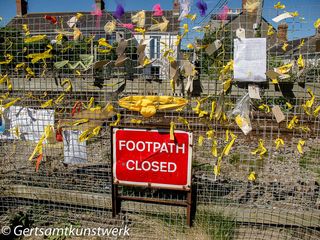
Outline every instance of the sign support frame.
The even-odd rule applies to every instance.
[[[128,185],[121,184],[116,180],[115,182],[114,176],[113,163],[114,165],[113,152],[113,128],[123,129],[129,127],[122,127],[118,126],[116,127],[111,127],[111,171],[112,179],[111,183],[112,187],[112,217],[115,218],[121,211],[121,207],[122,201],[132,201],[137,202],[157,204],[173,206],[186,207],[186,213],[187,217],[186,222],[189,227],[192,227],[196,212],[196,198],[197,190],[196,186],[192,182],[192,177],[191,180],[191,184],[190,188],[176,189],[171,189],[173,190],[182,192],[186,193],[186,200],[182,201],[169,200],[157,199],[153,198],[141,197],[121,196],[119,193],[119,186],[138,187],[142,186]],[[160,187],[155,187],[150,185],[146,188],[153,189],[164,189]],[[134,128],[137,129],[142,129],[151,130],[151,128]],[[166,190],[170,190],[165,188],[164,188]]]

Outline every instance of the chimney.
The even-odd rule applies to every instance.
[[[27,4],[28,6],[27,0],[16,0],[16,14],[19,18],[20,17],[24,15],[27,14]]]
[[[96,6],[96,8],[102,11],[105,10],[105,4],[104,0],[95,0]]]
[[[250,1],[246,0],[242,0],[242,9],[243,13],[246,13],[252,15],[257,15],[258,9],[260,8],[261,2],[263,0],[252,0]]]
[[[242,10],[245,11],[246,7],[247,0],[242,0]]]
[[[180,5],[179,0],[174,0],[173,3],[173,11],[175,15],[179,14],[180,12]]]
[[[288,28],[288,24],[284,23],[280,24],[278,26],[278,32],[277,36],[278,40],[279,43],[283,43],[288,41],[287,36]]]

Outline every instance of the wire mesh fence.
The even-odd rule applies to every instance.
[[[230,10],[223,15],[213,13],[201,24],[190,15],[182,21],[178,20],[180,11],[165,11],[161,17],[152,16],[152,11],[146,11],[143,27],[131,27],[132,16],[138,12],[127,12],[117,21],[109,12],[101,16],[88,13],[28,14],[21,18],[16,17],[0,30],[1,109],[0,142],[0,225],[48,226],[130,227],[130,238],[171,239],[318,239],[320,235],[319,159],[320,153],[319,126],[319,30],[311,37],[303,37],[304,26],[300,17],[290,17],[275,27],[267,19],[281,14],[275,9],[264,9],[262,19],[253,9]],[[169,129],[173,121],[176,130],[190,130],[194,133],[192,178],[197,194],[197,209],[193,228],[187,227],[185,208],[133,202],[124,202],[119,216],[112,218],[111,205],[111,165],[110,126]],[[249,99],[248,115],[252,131],[245,136],[231,112],[248,91],[248,84],[233,80],[234,51],[239,27],[244,29],[246,38],[266,38],[268,81],[254,84],[259,88],[260,99]],[[176,110],[159,110],[151,117],[144,117],[140,112],[123,108],[118,104],[121,98],[134,95],[183,97],[189,101],[184,108]],[[183,201],[187,197],[179,191],[122,186],[121,195]],[[279,124],[272,110],[277,105],[285,118]],[[227,146],[231,146],[228,154],[224,154]]]

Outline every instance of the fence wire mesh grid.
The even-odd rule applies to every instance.
[[[0,29],[0,87],[1,91],[0,158],[0,226],[47,226],[65,227],[70,225],[88,227],[130,227],[130,239],[320,239],[320,233],[320,170],[319,71],[320,32],[319,23],[313,36],[303,36],[307,22],[314,21],[306,16],[302,19],[292,13],[290,17],[276,24],[267,20],[283,13],[282,9],[263,9],[261,18],[258,1],[249,1],[245,9],[212,10],[203,20],[194,20],[192,13],[180,21],[181,7],[163,11],[162,16],[154,16],[152,11],[145,11],[145,16],[132,26],[132,16],[140,11],[126,12],[121,18],[115,19],[112,14],[104,11],[102,15],[87,12],[77,13],[30,13],[22,17],[16,17]],[[186,208],[134,202],[124,202],[119,216],[113,218],[111,210],[111,165],[110,126],[142,128],[172,128],[173,122],[176,130],[192,130],[193,136],[192,182],[196,191],[197,209],[193,228],[186,226]],[[247,98],[249,123],[252,129],[246,136],[240,128],[236,117],[231,113],[248,92],[248,83],[233,79],[234,52],[240,28],[244,29],[246,38],[266,38],[267,81],[254,84],[259,88],[260,99]],[[119,99],[136,95],[181,98],[189,100],[184,108],[162,111],[157,104],[153,117],[119,106]],[[187,197],[176,190],[120,187],[120,193],[126,196],[182,201]],[[272,110],[278,105],[284,118],[279,124]],[[306,8],[314,9],[320,7],[306,4]],[[225,155],[226,146],[232,147]],[[65,239],[73,236],[55,238],[50,239]],[[247,111],[241,108],[240,115]]]

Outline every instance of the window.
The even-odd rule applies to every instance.
[[[151,37],[150,46],[150,59],[160,58],[160,38],[162,37],[158,36],[151,36],[150,39]]]
[[[160,67],[156,66],[152,66],[151,69],[151,77],[154,78],[159,78],[160,76]]]

